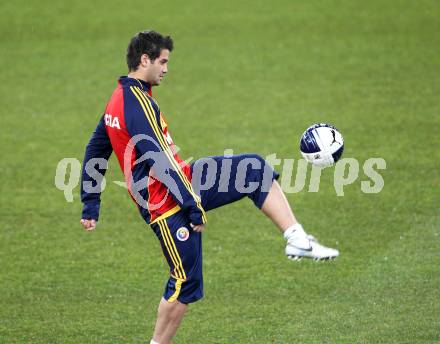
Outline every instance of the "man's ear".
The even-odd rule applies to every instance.
[[[151,61],[148,56],[147,54],[142,54],[144,55],[141,55],[140,63],[142,66],[143,67],[147,67],[150,62],[151,64]]]

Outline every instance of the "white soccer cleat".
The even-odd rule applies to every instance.
[[[304,233],[306,235],[302,237],[297,237],[293,236],[289,238],[286,246],[285,253],[288,258],[292,260],[299,260],[304,257],[305,258],[310,258],[316,260],[330,260],[335,258],[339,256],[339,252],[338,250],[326,247],[318,243],[318,242],[312,235],[308,235]]]

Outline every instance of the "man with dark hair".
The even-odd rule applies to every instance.
[[[158,58],[162,50],[165,49],[171,52],[173,49],[173,42],[170,36],[164,36],[154,31],[144,31],[136,34],[131,40],[128,46],[126,58],[129,71],[136,71],[140,63],[141,57],[144,53],[153,61]]]
[[[330,259],[339,256],[339,251],[320,245],[312,236],[307,235],[296,219],[284,194],[276,180],[279,176],[259,155],[250,154],[204,158],[190,166],[178,156],[165,119],[152,95],[151,88],[160,84],[168,69],[169,56],[173,48],[173,39],[153,31],[144,31],[135,35],[130,42],[127,51],[128,76],[120,78],[114,91],[86,149],[82,172],[81,199],[84,204],[81,223],[87,231],[95,230],[100,208],[101,181],[107,167],[107,161],[113,150],[122,168],[130,195],[136,203],[143,218],[151,227],[159,240],[165,257],[170,267],[170,276],[159,304],[156,325],[151,343],[169,344],[178,328],[189,303],[195,302],[203,297],[201,233],[205,230],[206,211],[234,202],[247,196],[282,231],[287,241],[285,252],[288,257],[296,260],[302,257],[318,259]]]

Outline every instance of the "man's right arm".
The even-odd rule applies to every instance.
[[[107,168],[108,160],[112,152],[112,146],[105,127],[104,116],[102,116],[86,148],[82,169],[81,190],[81,200],[83,204],[82,218],[81,223],[87,230],[89,225],[90,226],[94,227],[99,217],[100,206],[101,184],[102,180]]]

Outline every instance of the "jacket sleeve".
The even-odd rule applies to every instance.
[[[160,124],[160,112],[156,104],[136,87],[133,86],[124,93],[124,109],[126,126],[137,151],[142,155],[142,160],[146,160],[148,164],[153,171],[155,177],[167,187],[173,197],[182,209],[187,212],[190,220],[195,225],[206,223],[206,215],[201,203],[200,197],[194,191],[190,182],[179,164],[174,157],[173,153],[163,134]]]
[[[102,116],[86,148],[82,169],[81,188],[81,200],[83,204],[82,218],[99,220],[100,202],[101,202],[100,198],[102,190],[101,182],[107,169],[108,160],[112,152],[112,147],[106,131],[104,120],[104,116]]]

